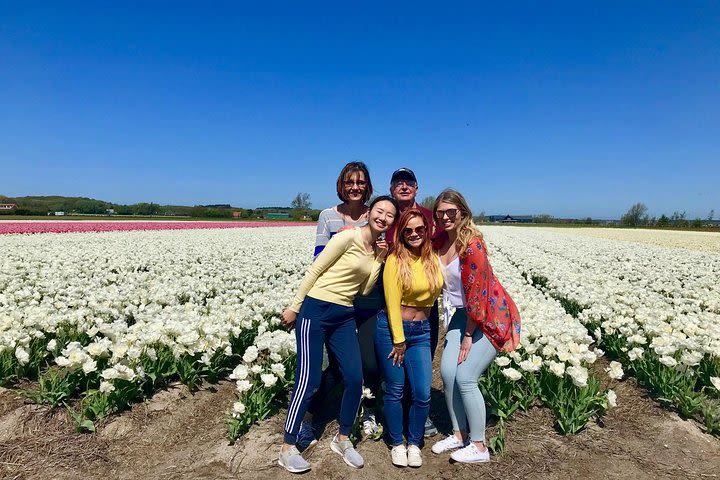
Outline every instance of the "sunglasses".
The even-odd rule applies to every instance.
[[[436,210],[435,215],[436,219],[441,220],[442,220],[445,215],[450,219],[448,220],[454,221],[456,217],[458,212],[458,208],[449,208],[451,209],[441,210]]]
[[[352,187],[356,185],[359,187],[365,187],[367,184],[367,182],[363,180],[353,181],[355,180],[346,180],[343,182],[345,187]]]
[[[393,189],[401,185],[405,185],[405,186],[413,188],[417,187],[417,182],[410,180],[396,180],[396,181],[392,183],[392,185]]]
[[[423,225],[424,226],[420,226],[413,228],[407,227],[403,229],[402,234],[406,237],[411,235],[414,233],[418,235],[419,236],[424,236],[427,230],[425,226]]]

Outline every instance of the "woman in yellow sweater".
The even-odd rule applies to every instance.
[[[363,376],[361,358],[356,329],[353,301],[358,292],[366,296],[377,280],[387,249],[387,243],[379,238],[393,223],[398,209],[397,202],[387,195],[375,199],[370,205],[367,225],[347,230],[334,235],[307,271],[291,306],[282,313],[282,320],[287,327],[296,329],[297,359],[295,382],[288,410],[283,443],[278,462],[290,472],[298,473],[310,470],[310,465],[300,454],[295,445],[300,424],[313,394],[319,386],[323,359],[323,347],[325,343],[337,360],[343,379],[344,392],[340,409],[339,429],[330,446],[333,451],[343,456],[344,461],[352,467],[361,468],[365,461],[354,448],[348,436],[354,423],[361,400]]]
[[[384,409],[387,431],[391,447],[391,460],[397,466],[420,467],[422,462],[419,446],[424,434],[424,426],[429,410],[432,370],[430,344],[430,327],[428,318],[432,307],[443,287],[443,278],[438,258],[432,248],[429,222],[418,208],[407,209],[400,217],[394,237],[394,250],[387,258],[383,275],[383,280],[387,311],[379,313],[375,338],[376,351],[381,363],[386,386],[384,398]],[[402,397],[406,379],[410,385],[412,401],[409,409],[407,447],[403,444],[403,414]]]

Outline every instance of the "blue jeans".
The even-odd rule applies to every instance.
[[[403,444],[403,409],[402,402],[405,383],[409,383],[412,400],[409,411],[408,422],[408,445],[420,445],[424,434],[424,425],[429,412],[432,371],[432,364],[430,346],[430,323],[428,319],[417,321],[403,321],[404,334],[407,347],[402,365],[393,365],[393,360],[387,358],[393,347],[393,343],[386,312],[382,310],[378,315],[377,326],[375,334],[375,347],[386,384],[384,399],[385,425],[391,446]]]

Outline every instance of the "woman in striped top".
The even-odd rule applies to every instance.
[[[362,162],[348,162],[341,171],[337,179],[336,185],[337,197],[343,202],[331,208],[324,209],[320,214],[318,220],[314,253],[315,258],[323,250],[331,238],[342,229],[349,226],[361,226],[367,223],[367,217],[369,210],[366,204],[373,192],[372,184],[367,166]]]
[[[321,211],[318,220],[314,253],[315,259],[322,252],[330,240],[339,232],[348,228],[366,225],[369,209],[366,204],[373,192],[372,182],[367,166],[362,162],[354,161],[346,164],[337,177],[336,186],[337,196],[343,203]],[[362,360],[364,385],[376,394],[380,388],[380,374],[375,352],[373,339],[378,312],[383,306],[382,296],[377,286],[367,295],[358,295],[354,301],[355,317]],[[323,372],[319,388],[309,405],[297,436],[297,447],[302,451],[317,443],[316,432],[322,431],[322,425],[314,420],[316,413],[322,412],[323,404],[329,395],[341,381],[340,369],[334,356],[328,355],[329,365]],[[362,420],[363,431],[367,435],[375,434],[380,430],[375,418],[376,398],[366,398],[363,403]]]

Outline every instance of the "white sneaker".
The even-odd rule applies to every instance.
[[[361,418],[363,432],[365,436],[369,436],[374,435],[379,431],[379,427],[374,414],[366,411],[363,411]]]
[[[424,429],[424,437],[428,438],[433,436],[437,434],[438,430],[434,424],[430,417],[427,417],[425,422]]]
[[[392,463],[396,466],[400,467],[404,467],[408,466],[408,454],[407,449],[404,444],[399,444],[401,445],[394,446],[391,451],[391,457]]]
[[[470,441],[470,444],[463,448],[455,451],[450,456],[454,461],[464,463],[477,463],[488,462],[490,457],[488,448],[483,452],[479,451],[474,443]]]
[[[336,434],[330,443],[331,450],[341,455],[346,463],[353,468],[362,468],[364,465],[364,460],[360,454],[355,449],[352,443],[349,439],[342,441],[338,441]]]
[[[422,467],[422,460],[420,448],[416,445],[409,445],[407,449],[407,465],[411,467]]]
[[[292,446],[288,451],[284,452],[281,449],[278,460],[278,464],[285,468],[287,470],[292,473],[302,473],[311,469],[311,465],[303,458],[295,446]]]
[[[444,439],[437,442],[432,446],[431,451],[436,454],[439,454],[451,450],[464,447],[467,443],[460,440],[453,433]]]

